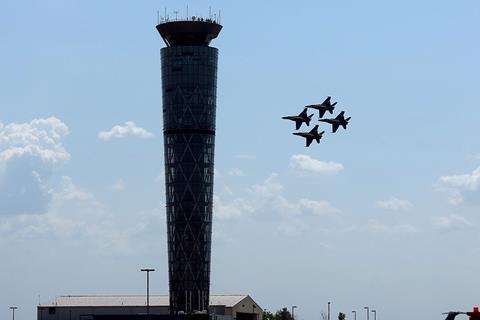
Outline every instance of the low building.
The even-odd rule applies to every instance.
[[[86,296],[61,296],[57,297],[46,304],[39,305],[37,309],[37,320],[129,320],[146,319],[147,311],[146,295],[88,295]],[[249,295],[212,295],[210,298],[210,317],[214,320],[261,320],[263,310]],[[149,304],[149,320],[166,320],[170,318],[169,299],[169,295],[150,295]]]

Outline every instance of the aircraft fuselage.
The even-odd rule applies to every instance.
[[[320,118],[322,118],[325,113],[326,112],[328,111],[331,115],[333,112],[335,103],[334,105],[331,105],[323,103],[322,104],[318,104],[310,105],[305,106],[305,108],[309,108],[318,110]]]
[[[284,119],[295,121],[305,121],[309,118],[308,117],[294,116],[286,116],[281,118]]]

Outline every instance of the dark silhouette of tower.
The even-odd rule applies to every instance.
[[[209,46],[210,41],[217,37],[222,27],[217,21],[192,17],[188,20],[176,21],[166,21],[156,26],[167,47],[161,49],[164,138],[164,147],[169,271],[170,301],[170,313],[175,314],[181,311],[190,314],[196,311],[208,310],[209,299],[213,185],[217,71],[218,49]]]

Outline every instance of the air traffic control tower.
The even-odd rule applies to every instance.
[[[193,17],[186,20],[162,21],[156,27],[166,45],[161,51],[164,137],[164,146],[169,274],[170,311],[172,315],[182,313],[188,314],[208,310],[209,302],[210,269],[212,222],[212,208],[214,165],[217,67],[218,49],[209,46],[211,40],[217,37],[222,28],[218,21]]]

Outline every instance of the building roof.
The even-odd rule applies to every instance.
[[[112,307],[121,307],[130,306],[128,307],[142,306],[146,306],[146,299],[145,295],[79,295],[77,296],[59,296],[45,304],[38,305],[41,307],[103,307],[107,306]],[[249,295],[210,295],[210,306],[220,306],[233,307],[247,297]],[[150,295],[149,299],[151,307],[169,306],[169,295]]]
[[[194,20],[185,20],[181,21],[170,21],[158,24],[156,27],[161,36],[168,47],[173,46],[208,46],[212,40],[216,38],[222,29],[221,25],[215,21],[211,20],[206,21]]]

